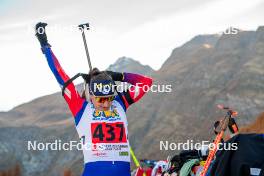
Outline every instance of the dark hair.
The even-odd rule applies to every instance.
[[[100,71],[98,68],[94,68],[89,72],[90,82],[87,82],[87,84],[90,84],[91,81],[100,80],[113,80],[111,79],[113,78],[104,71]],[[86,99],[85,91],[83,90],[81,97],[85,99]]]
[[[97,68],[93,68],[90,72],[89,74],[91,79],[90,80],[90,81],[101,80],[112,80],[111,76],[110,76],[104,71],[99,71],[99,69]]]

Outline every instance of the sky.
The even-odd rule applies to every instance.
[[[173,49],[180,46],[195,36],[201,34],[208,34],[219,33],[231,26],[246,30],[256,30],[258,26],[264,25],[264,2],[260,0],[187,0],[183,1],[175,0],[135,0],[131,1],[125,0],[81,0],[77,1],[67,0],[47,0],[43,1],[35,0],[0,0],[0,50],[1,56],[0,73],[1,79],[0,104],[0,111],[7,111],[18,105],[32,100],[38,97],[60,91],[59,87],[48,66],[45,58],[40,49],[40,45],[34,35],[34,25],[40,21],[48,23],[47,31],[48,39],[56,56],[64,69],[70,77],[79,72],[88,72],[88,66],[80,31],[77,29],[78,24],[90,22],[90,30],[86,32],[86,36],[90,55],[93,66],[103,70],[122,56],[130,57],[150,66],[157,71],[170,55]],[[77,79],[77,83],[82,81]]]

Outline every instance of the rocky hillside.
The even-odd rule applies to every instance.
[[[235,35],[205,35],[197,36],[182,46],[173,50],[170,56],[160,69],[153,75],[156,84],[172,84],[172,93],[150,93],[139,104],[135,105],[132,109],[134,117],[129,119],[134,144],[137,148],[137,153],[142,156],[158,158],[174,152],[169,152],[159,151],[159,140],[167,140],[173,142],[185,141],[189,139],[199,140],[212,138],[212,125],[215,120],[225,114],[216,108],[216,104],[225,104],[234,108],[239,112],[239,116],[237,120],[240,126],[253,120],[258,114],[264,110],[264,98],[263,94],[264,88],[264,27],[260,27],[255,31],[241,31]]]

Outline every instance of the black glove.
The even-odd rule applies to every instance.
[[[82,74],[83,79],[87,82],[85,83],[88,83],[89,85],[91,78],[90,74]]]
[[[116,72],[110,71],[106,71],[106,73],[110,76],[111,76],[114,81],[123,81],[124,79],[124,77],[123,73]]]
[[[45,30],[46,25],[47,27],[47,23],[44,23],[40,22],[36,24],[35,29],[36,34],[35,34],[38,39],[40,43],[41,47],[46,46],[50,46],[48,43],[47,36]]]

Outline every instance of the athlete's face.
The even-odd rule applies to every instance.
[[[89,96],[91,97],[91,100],[94,105],[95,109],[101,111],[105,111],[109,110],[112,104],[112,102],[111,98],[102,99],[104,100],[102,101],[98,101],[98,97],[97,99],[94,95]]]

